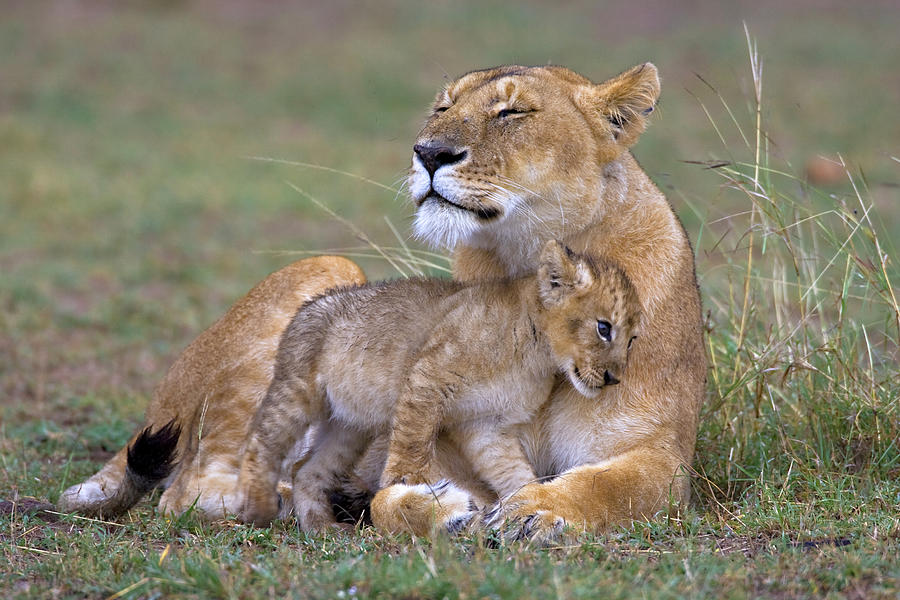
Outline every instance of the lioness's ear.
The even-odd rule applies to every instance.
[[[590,119],[600,119],[605,126],[611,129],[613,136],[622,146],[628,147],[634,144],[647,125],[647,117],[654,109],[659,97],[660,83],[657,68],[649,62],[632,68],[604,82],[580,90],[576,97],[576,102]]]
[[[550,307],[558,304],[575,291],[590,286],[594,280],[593,272],[584,259],[576,255],[568,248],[558,241],[550,240],[544,247],[540,256],[538,271],[538,286],[540,299],[545,307]]]

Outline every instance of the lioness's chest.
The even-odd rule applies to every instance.
[[[470,421],[490,420],[499,426],[524,423],[532,419],[548,395],[552,384],[552,377],[520,372],[505,372],[489,380],[479,382],[454,398],[447,410],[447,425],[458,425]]]
[[[587,398],[579,394],[569,384],[561,384],[555,389],[549,401],[541,407],[534,420],[524,430],[522,441],[527,456],[539,477],[555,476],[572,467],[604,460],[615,456],[636,434],[634,423],[614,408],[617,404],[616,399],[609,396],[617,392],[614,387],[597,398]]]

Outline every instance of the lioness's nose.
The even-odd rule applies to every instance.
[[[456,163],[462,161],[467,155],[466,150],[458,151],[454,148],[440,144],[418,144],[414,145],[414,153],[419,157],[429,174],[433,176],[436,170],[442,166]]]
[[[604,385],[614,385],[619,383],[619,379],[614,376],[607,370],[604,373]]]

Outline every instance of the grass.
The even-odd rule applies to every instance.
[[[900,130],[892,109],[900,98],[895,72],[900,14],[889,6],[818,11],[765,3],[739,16],[711,2],[682,13],[669,9],[604,11],[585,1],[551,9],[539,4],[410,5],[399,0],[374,6],[199,4],[173,2],[112,8],[101,4],[10,4],[0,25],[0,274],[0,499],[20,501],[0,506],[0,595],[30,597],[530,597],[759,597],[897,597],[900,577],[900,434],[898,356],[898,150]],[[471,538],[426,541],[372,531],[309,537],[282,523],[268,529],[160,519],[147,501],[116,524],[57,514],[48,506],[66,486],[89,475],[126,441],[156,384],[179,350],[261,277],[302,253],[337,247],[362,260],[373,279],[422,267],[434,273],[447,263],[405,242],[410,210],[395,193],[423,110],[444,74],[502,62],[562,62],[599,79],[649,57],[663,71],[664,91],[659,117],[636,149],[637,157],[669,196],[695,242],[712,366],[695,461],[694,504],[686,511],[606,535],[581,535],[544,550]],[[817,190],[802,177],[807,158],[841,153],[847,172],[833,187]],[[741,17],[746,17],[766,56],[749,67]],[[384,261],[372,245],[399,259]]]

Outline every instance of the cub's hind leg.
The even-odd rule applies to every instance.
[[[305,435],[311,423],[318,419],[321,409],[311,382],[305,377],[294,375],[281,376],[277,372],[264,400],[254,416],[243,455],[238,480],[238,488],[243,497],[240,519],[259,525],[267,525],[277,515],[279,508],[279,498],[277,487],[283,461],[297,440]]]
[[[349,428],[333,421],[325,421],[322,426],[308,459],[295,474],[293,481],[293,509],[300,528],[304,531],[320,531],[336,523],[329,495],[337,486],[341,475],[348,473],[363,453],[372,438],[359,430]]]

